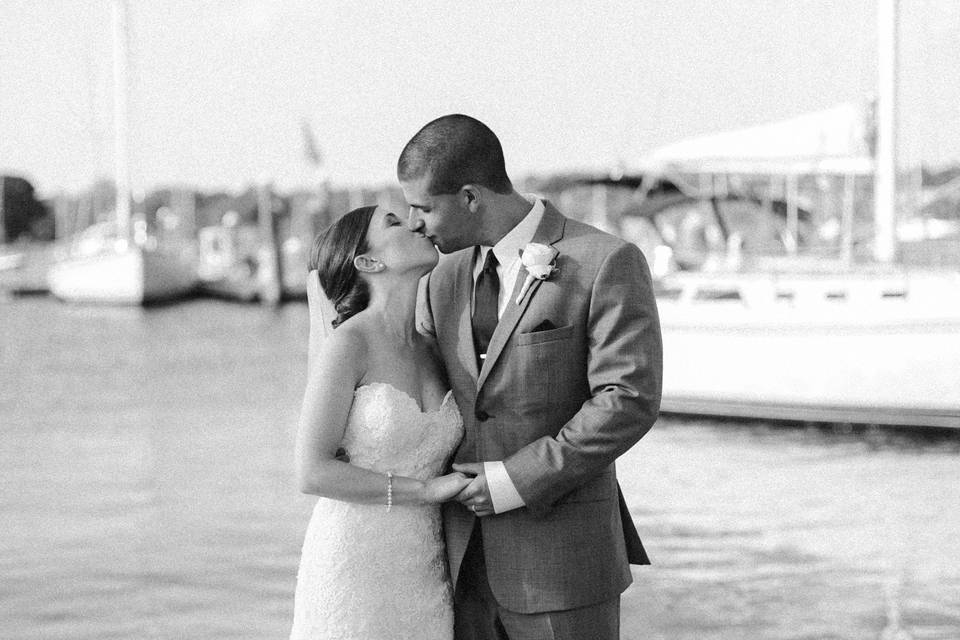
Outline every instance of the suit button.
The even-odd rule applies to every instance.
[[[477,420],[482,422],[488,420],[491,416],[486,412],[482,410],[476,410],[475,415]]]

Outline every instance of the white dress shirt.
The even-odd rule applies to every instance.
[[[524,195],[533,204],[530,212],[493,247],[481,247],[475,261],[473,272],[474,287],[485,262],[488,251],[493,251],[498,263],[496,270],[500,283],[498,303],[498,318],[502,316],[509,303],[521,268],[520,251],[531,241],[542,219],[545,209],[543,201],[535,196]],[[484,471],[493,507],[495,513],[502,513],[525,505],[507,471],[502,461],[484,461]]]

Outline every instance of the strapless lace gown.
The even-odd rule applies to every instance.
[[[451,640],[453,625],[452,598],[442,537],[439,506],[396,506],[387,512],[384,505],[364,505],[320,498],[315,506],[305,537],[296,585],[292,640],[404,640]],[[386,383],[374,383],[357,388],[341,446],[348,452],[351,464],[375,471],[425,480],[439,475],[462,437],[463,423],[451,392],[447,394],[439,410],[423,412],[413,397]]]

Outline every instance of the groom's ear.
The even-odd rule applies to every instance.
[[[355,257],[353,262],[356,269],[361,272],[366,273],[374,273],[382,271],[387,267],[379,260],[366,255],[366,253]]]
[[[472,213],[476,213],[479,207],[482,198],[482,194],[480,188],[472,184],[468,184],[461,187],[459,194],[461,198],[463,206],[470,210]]]

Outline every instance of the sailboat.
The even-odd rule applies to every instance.
[[[842,124],[860,121],[849,104],[788,121],[678,143],[649,154],[635,169],[645,176],[696,175],[712,183],[720,176],[725,193],[728,174],[774,176],[785,181],[784,245],[789,254],[775,259],[744,255],[734,237],[718,266],[661,274],[659,303],[664,343],[664,382],[662,410],[669,413],[799,421],[960,428],[960,267],[909,267],[898,260],[896,100],[897,0],[879,0],[879,66],[877,103],[870,118],[876,129],[875,149],[846,144],[864,138]],[[796,189],[800,175],[845,179],[840,260],[802,255],[798,250],[802,217]],[[857,176],[873,179],[872,259],[865,264],[854,264],[853,185]],[[702,196],[716,208],[717,195]],[[739,157],[732,157],[730,149],[743,149]]]
[[[67,249],[67,255],[52,265],[47,275],[49,290],[60,299],[72,302],[88,302],[125,305],[140,305],[179,297],[191,291],[196,283],[196,270],[192,253],[183,247],[164,246],[148,236],[142,223],[132,224],[128,148],[127,64],[128,60],[128,20],[126,0],[115,0],[113,5],[114,149],[116,192],[115,219],[113,223],[95,226],[74,238]]]

